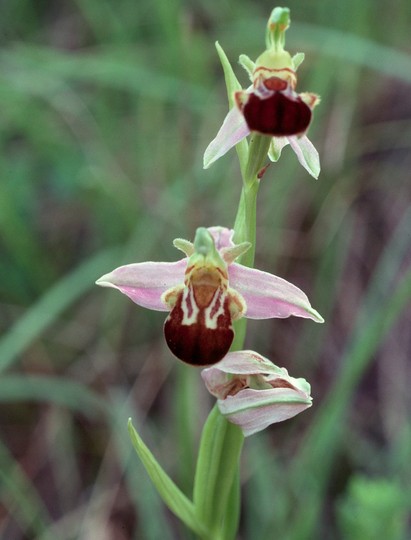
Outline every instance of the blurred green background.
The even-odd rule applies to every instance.
[[[165,469],[189,495],[199,432],[213,402],[203,388],[198,371],[184,366],[174,359],[161,338],[164,314],[145,311],[114,291],[94,287],[95,278],[121,264],[147,260],[176,260],[179,256],[171,245],[175,236],[192,239],[196,226],[232,226],[242,184],[234,150],[205,172],[202,168],[202,154],[227,113],[225,86],[214,43],[218,38],[245,86],[248,78],[236,62],[242,52],[254,58],[263,50],[266,19],[274,5],[266,0],[157,0],[5,0],[1,3],[0,96],[0,538],[4,540],[107,540],[192,538],[163,506],[131,448],[125,427],[129,415]],[[323,97],[309,134],[322,157],[322,174],[315,182],[298,164],[289,147],[264,176],[259,193],[256,265],[293,282],[304,290],[327,321],[323,326],[296,319],[250,322],[246,345],[312,382],[313,408],[246,441],[242,467],[243,498],[240,539],[267,540],[367,539],[404,540],[411,538],[410,508],[411,504],[411,311],[411,3],[407,0],[294,1],[290,1],[292,25],[286,37],[289,52],[305,51],[306,59],[299,71],[298,90],[317,92]]]

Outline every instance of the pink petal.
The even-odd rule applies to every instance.
[[[238,291],[245,299],[247,306],[247,310],[245,316],[252,319],[285,318],[293,315],[311,319],[317,322],[323,322],[323,319],[319,313],[311,307],[310,303],[305,293],[297,287],[283,279],[266,272],[246,267],[237,263],[233,263],[228,268],[230,287]]]
[[[264,429],[270,425],[290,418],[310,407],[312,403],[310,397],[303,392],[289,388],[275,388],[271,389],[263,390],[244,389],[234,396],[229,396],[223,400],[218,400],[218,406],[221,413],[231,422],[240,426],[243,432],[244,436],[248,436]]]
[[[170,288],[184,283],[184,275],[187,264],[187,258],[176,262],[148,262],[131,264],[122,266],[103,276],[95,283],[104,287],[113,287],[129,297],[132,301],[141,306],[149,309],[161,311],[169,311],[169,308],[162,302],[161,297],[164,292]]]
[[[276,366],[270,361],[254,351],[248,350],[229,352],[216,366],[205,369],[203,372],[219,371],[226,374],[249,375],[262,373],[263,374],[276,374],[279,376],[284,376],[284,370]]]
[[[304,379],[291,377],[286,369],[278,367],[269,360],[258,353],[250,350],[229,352],[222,360],[215,365],[203,370],[201,375],[209,392],[216,397],[222,399],[227,396],[227,387],[230,391],[230,395],[232,395],[233,387],[232,383],[236,380],[249,381],[244,384],[253,388],[250,382],[254,376],[258,376],[261,384],[264,380],[268,386],[278,387],[283,386],[285,381],[288,387],[292,387],[297,391],[309,396],[311,389],[309,384]],[[238,393],[238,387],[233,386]],[[280,380],[283,384],[277,384]]]
[[[234,234],[234,230],[223,227],[218,226],[214,226],[207,229],[213,237],[215,244],[217,250],[220,250],[224,248],[231,247],[235,245],[232,239]]]
[[[293,135],[287,138],[300,163],[309,173],[312,176],[317,180],[320,172],[320,164],[319,155],[316,149],[306,135],[299,138]]]
[[[229,112],[215,138],[211,142],[205,151],[203,161],[203,165],[205,169],[226,153],[240,141],[250,133],[249,129],[242,114],[237,107],[233,107]]]

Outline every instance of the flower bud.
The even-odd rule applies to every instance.
[[[312,405],[309,383],[301,378],[297,379],[290,376],[286,369],[277,367],[267,359],[253,351],[240,351],[227,354],[221,362],[214,366],[203,370],[202,377],[210,393],[216,397],[219,410],[228,420],[241,428],[246,437],[264,429],[271,424],[288,419],[308,408]]]

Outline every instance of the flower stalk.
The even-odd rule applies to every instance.
[[[224,540],[234,540],[238,526],[240,507],[239,463],[244,439],[244,435],[222,416],[215,405],[210,414],[203,431],[198,458],[194,495],[194,502],[199,518],[205,522],[213,532],[214,538]],[[271,137],[253,132],[249,145],[244,145],[244,140],[240,140],[236,146],[243,182],[234,228],[234,239],[235,243],[250,242],[251,248],[238,259],[244,266],[253,267],[256,241],[256,217],[257,197],[260,181],[264,173],[271,144]],[[289,9],[277,8],[272,13],[268,25],[266,37],[267,47],[281,53],[285,42],[285,31],[289,25]],[[223,65],[229,98],[229,105],[233,105],[232,92],[238,89],[239,84],[222,49],[218,46],[219,55]],[[243,349],[246,333],[246,319],[240,319],[234,323],[235,337],[230,350],[234,352]],[[231,515],[230,523],[223,519]]]
[[[242,179],[242,188],[233,230],[220,227],[198,227],[193,243],[183,239],[174,239],[174,246],[184,253],[184,258],[175,262],[141,262],[122,266],[101,277],[96,284],[117,289],[141,307],[169,312],[164,324],[164,335],[170,351],[186,364],[203,367],[202,376],[207,388],[217,401],[203,427],[196,466],[192,501],[188,498],[167,475],[129,421],[129,429],[131,440],[151,479],[168,507],[202,540],[235,540],[238,528],[240,509],[240,458],[245,436],[251,435],[273,423],[287,419],[311,406],[310,385],[304,380],[290,377],[285,369],[279,368],[257,353],[243,350],[246,333],[246,318],[260,319],[289,317],[293,315],[323,322],[321,315],[313,308],[305,294],[295,286],[276,276],[253,268],[256,242],[257,197],[260,184],[270,161],[278,161],[283,147],[289,144],[304,168],[315,178],[319,173],[318,154],[306,135],[318,97],[313,94],[296,94],[296,69],[303,59],[302,53],[292,58],[284,49],[285,34],[290,22],[288,8],[275,8],[269,18],[266,34],[266,50],[253,62],[242,54],[240,62],[251,78],[252,86],[243,91],[221,46],[215,43],[224,72],[230,110],[216,137],[208,146],[204,155],[204,168],[208,167],[235,145],[238,156]]]
[[[198,512],[198,517],[208,525],[216,540],[234,540],[238,526],[241,501],[239,475],[240,458],[244,439],[241,429],[226,420],[215,405],[208,418],[203,430],[198,457],[194,493],[194,504]],[[239,259],[243,265],[252,268],[254,263],[256,236],[256,215],[257,197],[260,180],[259,173],[265,166],[270,145],[270,138],[263,135],[255,134],[246,148],[242,147],[239,153],[239,158],[247,155],[246,165],[242,172],[243,182],[234,228],[234,240],[237,244],[248,242],[252,245]],[[240,351],[244,345],[247,324],[245,318],[234,322],[235,336],[230,351]]]
[[[226,519],[228,515],[227,508],[231,505],[232,517],[239,514],[239,509],[234,502],[239,499],[238,487],[235,481],[238,476],[240,458],[244,437],[240,428],[226,420],[215,405],[209,415],[203,429],[198,456],[193,495],[193,501],[199,521],[203,522],[211,532],[213,539],[229,540],[234,539],[238,525],[237,521],[232,519],[230,526]],[[226,536],[221,535],[224,529]]]

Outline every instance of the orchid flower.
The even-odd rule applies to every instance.
[[[283,318],[293,315],[312,319],[317,322],[324,322],[319,313],[311,307],[307,297],[300,289],[281,278],[260,270],[248,268],[234,261],[251,246],[247,242],[236,245],[231,241],[235,231],[220,227],[197,228],[194,243],[181,239],[174,240],[174,246],[184,252],[186,257],[176,262],[147,262],[124,265],[101,277],[96,283],[102,286],[115,288],[127,296],[138,305],[149,309],[170,312],[164,324],[164,331],[167,344],[175,356],[187,363],[201,366],[213,364],[221,360],[227,353],[233,340],[234,334],[232,322],[244,316],[253,319]]]
[[[217,398],[217,405],[222,415],[242,429],[244,435],[248,436],[264,429],[271,424],[291,418],[311,406],[310,385],[305,379],[291,377],[285,368],[279,368],[267,359],[253,351],[238,351],[227,354],[222,361],[215,366],[204,369],[201,375],[210,393]]]
[[[312,116],[313,109],[319,102],[319,97],[312,93],[297,93],[295,89],[297,81],[296,70],[305,57],[301,52],[293,57],[284,49],[284,34],[289,25],[289,18],[282,20],[277,19],[276,10],[274,10],[267,27],[267,50],[262,53],[254,63],[245,55],[240,55],[240,63],[249,74],[252,84],[248,89],[234,92],[234,106],[229,112],[215,138],[206,149],[204,156],[204,169],[208,167],[239,142],[253,132],[272,137],[268,155],[271,161],[278,161],[283,148],[289,144],[295,153],[299,162],[313,177],[318,178],[320,170],[319,154],[306,135]],[[285,9],[281,8],[280,18],[284,17]]]

